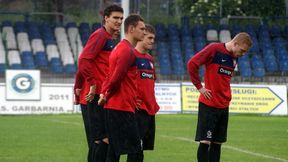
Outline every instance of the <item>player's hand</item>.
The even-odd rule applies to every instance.
[[[106,103],[106,99],[103,94],[100,94],[98,102],[98,105],[102,106]]]
[[[82,89],[76,88],[75,91],[75,95],[78,96],[79,96]]]
[[[199,90],[199,91],[205,98],[210,100],[212,97],[211,90],[207,89],[203,87],[200,89]]]
[[[89,93],[85,96],[85,100],[88,102],[91,102],[94,98],[95,97],[96,85],[94,85],[90,86],[90,88]]]
[[[135,108],[140,108],[141,106],[141,104],[143,101],[139,99],[135,100],[137,101],[136,104],[137,107]]]

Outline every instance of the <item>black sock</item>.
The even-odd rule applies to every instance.
[[[209,152],[208,154],[209,144],[200,143],[198,148],[197,155],[198,162],[208,162],[208,161]]]
[[[209,151],[209,162],[218,162],[220,161],[221,149],[221,144],[219,144],[211,143]]]
[[[111,145],[112,144],[108,144],[107,157],[106,162],[119,162],[120,160],[120,155],[116,155],[114,149]]]
[[[138,153],[128,154],[127,158],[127,162],[143,162],[144,158],[144,154],[142,150],[141,152]]]
[[[95,151],[93,155],[94,155],[93,158],[93,162],[106,162],[107,152],[108,148],[108,144],[104,143],[106,142],[100,141],[99,144],[95,144],[98,145],[96,149],[93,151]]]

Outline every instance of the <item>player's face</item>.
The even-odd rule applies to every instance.
[[[122,22],[123,22],[123,13],[119,12],[111,12],[110,16],[109,17],[105,16],[105,26],[108,28],[112,29],[114,31],[120,31]]]
[[[134,29],[132,29],[133,31],[133,35],[134,39],[138,41],[142,41],[144,39],[145,31],[145,25],[143,21],[139,21],[135,27],[131,27]]]
[[[142,42],[143,42],[143,47],[144,45],[145,50],[151,50],[153,48],[155,37],[155,35],[151,33],[147,32],[146,33]]]
[[[249,48],[250,47],[246,44],[242,43],[243,44],[236,43],[234,44],[233,53],[234,57],[240,57],[244,55],[248,52]]]

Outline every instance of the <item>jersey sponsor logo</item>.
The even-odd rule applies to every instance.
[[[142,72],[144,71],[140,72],[140,78],[143,79],[154,79],[154,78],[153,75],[154,77],[153,73],[147,72]]]
[[[222,74],[228,76],[232,76],[233,70],[228,69],[223,67],[219,67],[218,72],[218,74]]]

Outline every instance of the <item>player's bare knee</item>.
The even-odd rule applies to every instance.
[[[212,143],[209,141],[205,140],[201,140],[200,143],[202,143],[210,145]]]
[[[101,140],[103,141],[103,142],[107,144],[109,144],[109,139],[107,138],[105,138]]]

